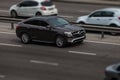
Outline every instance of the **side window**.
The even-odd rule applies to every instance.
[[[37,6],[39,4],[37,2],[33,1],[23,1],[25,2],[21,2],[21,3],[17,5],[20,7],[28,7]]]
[[[90,15],[89,17],[101,17],[101,13],[103,12],[99,11],[97,12],[96,12]]]
[[[25,24],[36,25],[38,24],[38,20],[29,20],[25,22],[23,23]]]
[[[47,27],[49,24],[43,21],[39,21],[40,25],[39,23],[39,26]]]
[[[39,5],[38,4],[38,2],[34,1],[28,1],[28,7],[31,7]]]
[[[45,27],[49,25],[49,24],[43,21],[37,20],[31,20],[24,22],[24,24],[28,24],[33,25]]]
[[[103,17],[113,17],[114,15],[114,13],[109,11],[104,11],[102,14]]]
[[[117,69],[117,71],[120,71],[120,66],[118,66]]]
[[[17,5],[20,7],[26,7],[28,5],[27,2],[28,1],[24,1],[20,3]]]

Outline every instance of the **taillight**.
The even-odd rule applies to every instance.
[[[21,26],[17,25],[16,28],[17,29]]]
[[[43,6],[39,9],[44,10],[45,10],[47,9]]]
[[[120,20],[120,17],[117,18]]]

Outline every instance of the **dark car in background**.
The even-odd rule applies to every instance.
[[[54,43],[59,47],[63,47],[68,43],[84,42],[82,41],[85,39],[86,35],[85,35],[86,33],[84,29],[84,28],[76,26],[71,24],[66,20],[60,17],[56,16],[43,16],[41,17],[36,17],[30,18],[26,20],[19,23],[16,28],[16,33],[17,37],[19,37],[24,44],[25,42],[25,44],[30,42],[31,41],[37,41],[50,43]]]
[[[113,64],[109,66],[105,69],[105,79],[103,80],[120,80],[120,63],[116,63],[118,64]]]

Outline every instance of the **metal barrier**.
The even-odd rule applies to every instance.
[[[75,25],[84,27],[86,30],[93,31],[97,31],[101,32],[101,38],[104,38],[104,32],[115,33],[120,33],[120,28],[116,27],[100,26],[90,25],[81,25],[77,23],[73,22],[70,23],[74,24],[75,24]],[[4,17],[0,17],[0,22],[9,23],[11,23],[11,29],[14,29],[14,24],[15,24],[25,19],[10,18]]]
[[[11,18],[4,17],[0,17],[0,22],[7,23],[11,23],[11,29],[14,29],[14,24],[15,24],[23,20],[23,19]]]

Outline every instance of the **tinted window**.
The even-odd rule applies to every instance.
[[[117,71],[120,71],[120,66],[118,66],[117,69]]]
[[[43,7],[44,6],[52,6],[54,4],[50,1],[45,1],[41,3]]]
[[[37,2],[33,1],[25,1],[21,3],[17,6],[24,7],[28,7],[37,6],[39,4]]]
[[[96,12],[90,15],[90,17],[101,17],[102,15],[101,16],[102,12],[101,11],[97,11],[99,12]]]
[[[39,26],[43,26],[44,27],[48,26],[48,23],[44,22],[45,21],[35,20],[29,20],[31,21],[27,21],[23,23],[33,25]]]
[[[50,19],[49,21],[51,25],[56,26],[60,26],[64,25],[69,24],[65,19],[61,18],[52,18],[54,19]]]
[[[103,17],[113,17],[114,15],[114,13],[109,11],[104,11],[102,14]]]

